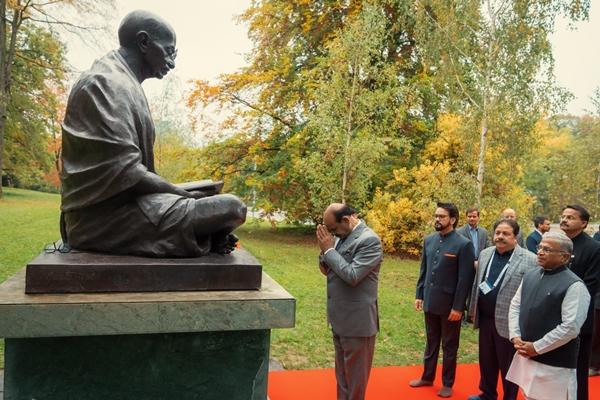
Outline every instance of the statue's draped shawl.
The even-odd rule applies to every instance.
[[[83,73],[72,89],[67,106],[67,112],[63,123],[62,182],[62,211],[69,211],[86,207],[106,200],[137,184],[146,170],[154,172],[153,156],[154,128],[146,98],[141,85],[118,52],[112,51],[99,60],[95,61],[91,69]]]
[[[210,248],[210,237],[197,241],[194,235],[194,220],[195,200],[172,194],[163,193],[136,195],[127,190],[134,186],[148,172],[155,173],[153,148],[155,133],[147,100],[140,84],[124,60],[117,51],[112,51],[93,64],[91,69],[83,73],[71,91],[63,124],[62,151],[62,200],[61,209],[64,213],[68,241],[73,248],[105,252],[160,257],[176,256],[181,257],[200,256],[208,253]]]

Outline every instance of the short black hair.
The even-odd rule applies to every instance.
[[[351,216],[357,213],[356,209],[352,207],[347,205],[343,205],[337,209],[333,210],[332,213],[337,223],[341,222],[343,217],[346,216]]]
[[[459,213],[458,208],[454,203],[448,202],[437,202],[437,207],[445,210],[449,213],[449,217],[451,218],[455,218],[455,222],[453,225],[454,228],[456,228],[458,224],[459,218]]]
[[[547,217],[543,216],[537,216],[534,220],[534,226],[537,228],[541,225],[547,220],[549,221],[549,219]]]
[[[587,223],[589,223],[590,215],[590,214],[586,208],[580,205],[568,205],[563,208],[563,212],[566,209],[573,209],[580,212],[581,219]]]
[[[506,218],[498,220],[494,225],[493,229],[494,233],[496,229],[500,224],[505,223],[511,226],[513,230],[515,237],[518,236],[519,230],[520,232],[520,227],[518,223],[514,220],[507,218]]]
[[[480,212],[478,208],[476,207],[471,207],[467,209],[465,215],[469,215],[468,214],[473,212],[477,212],[477,215],[480,216]]]

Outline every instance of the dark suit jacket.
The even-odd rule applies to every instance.
[[[447,234],[443,236],[438,232],[427,236],[424,241],[420,273],[417,284],[416,293],[416,299],[423,300],[423,311],[439,315],[449,315],[452,309],[459,311],[463,311],[468,296],[471,290],[475,271],[473,267],[475,258],[474,247],[470,240],[453,230]]]
[[[508,314],[511,301],[517,290],[525,273],[530,269],[538,267],[537,261],[537,257],[521,247],[516,246],[508,268],[506,271],[497,295],[495,310],[495,325],[500,336],[509,339]],[[480,256],[478,268],[476,272],[476,277],[473,283],[471,295],[471,302],[469,310],[469,315],[474,317],[473,322],[473,329],[479,328],[479,316],[478,301],[481,294],[478,285],[483,281],[490,260],[496,249],[495,246],[484,250]]]
[[[478,254],[476,254],[477,260],[482,251],[486,248],[490,246],[489,242],[488,233],[486,229],[477,226],[478,242]],[[472,236],[470,230],[470,226],[467,224],[457,229],[457,232],[464,236],[464,237],[472,241]]]
[[[582,232],[572,239],[573,245],[573,253],[570,260],[567,264],[568,268],[580,278],[582,279],[588,290],[591,296],[590,305],[587,318],[580,330],[580,335],[592,335],[593,331],[594,313],[594,307],[596,295],[600,284],[600,242],[596,241],[585,232]]]
[[[536,246],[540,243],[542,239],[542,235],[536,230],[535,230],[530,234],[529,234],[526,240],[526,247],[529,251],[534,253],[537,254],[537,251]]]
[[[378,293],[378,277],[383,257],[381,242],[377,234],[362,221],[346,239],[339,250],[330,250],[320,257],[320,265],[328,270],[327,277],[327,316],[334,332],[340,336],[351,337],[369,337],[375,335],[379,329],[379,320],[377,299]]]

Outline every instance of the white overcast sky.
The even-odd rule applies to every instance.
[[[68,55],[69,61],[78,71],[88,69],[95,58],[102,56],[107,51],[118,46],[116,31],[119,23],[128,12],[137,9],[145,9],[156,13],[168,21],[174,28],[177,34],[177,46],[179,50],[175,71],[170,72],[178,75],[184,85],[188,79],[212,80],[222,73],[230,73],[245,65],[244,54],[251,50],[251,43],[247,36],[247,27],[236,23],[233,18],[250,6],[252,0],[117,0],[118,8],[113,24],[115,33],[111,43],[104,49],[90,49],[72,48]],[[556,62],[555,73],[560,84],[570,90],[577,98],[567,105],[567,112],[576,115],[581,115],[592,107],[588,97],[593,95],[594,88],[600,87],[600,50],[597,45],[600,38],[600,1],[592,1],[589,21],[575,24],[576,30],[571,32],[565,21],[558,21],[552,40]],[[145,90],[150,94],[160,91],[161,83],[154,79],[144,82]]]

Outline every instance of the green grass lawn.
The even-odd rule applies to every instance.
[[[330,330],[326,320],[326,278],[320,272],[318,266],[318,248],[314,231],[283,226],[276,229],[249,222],[235,231],[240,237],[241,243],[262,263],[264,270],[295,297],[297,301],[296,325],[294,329],[275,330],[272,335],[271,355],[279,360],[286,369],[333,368],[333,347]],[[421,364],[425,343],[423,314],[413,310],[415,286],[419,270],[419,263],[415,261],[405,261],[386,256],[382,265],[379,284],[380,330],[377,338],[374,365],[379,366],[397,365],[401,366]],[[470,324],[468,329],[463,329],[459,354],[459,363],[478,362],[477,333]]]
[[[59,229],[60,199],[59,195],[17,189],[3,188],[4,197],[0,202],[0,282],[4,282],[9,277],[21,269],[41,252],[45,244],[60,239]],[[4,341],[0,339],[0,368],[4,367]]]
[[[249,221],[236,231],[242,243],[262,264],[265,271],[296,298],[296,328],[273,330],[271,342],[271,356],[276,358],[288,369],[313,369],[333,367],[333,347],[330,330],[326,320],[326,278],[320,273],[317,262],[318,248],[313,230],[305,227],[296,228],[281,224],[275,230],[269,225]],[[379,299],[381,326],[377,339],[374,366],[421,364],[425,341],[423,315],[413,310],[415,287],[420,263],[413,261],[406,261],[386,256],[380,273]],[[5,196],[0,202],[0,278],[2,282],[22,268],[40,253],[45,243],[60,239],[58,226],[60,197],[56,195],[3,187]],[[477,334],[470,327],[462,331],[458,363],[477,362]],[[4,342],[0,346],[0,361],[3,368]]]

